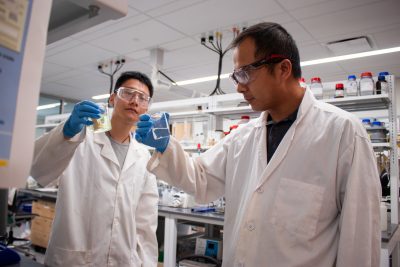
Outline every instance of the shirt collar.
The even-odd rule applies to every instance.
[[[291,114],[286,118],[281,121],[277,122],[274,122],[270,114],[268,114],[267,121],[266,125],[269,126],[267,125],[275,124],[279,124],[287,122],[291,122],[292,123],[296,120],[299,107],[297,107],[297,109]]]

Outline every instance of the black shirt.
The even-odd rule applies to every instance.
[[[269,162],[279,145],[288,130],[296,119],[297,118],[298,108],[294,112],[285,119],[279,122],[275,123],[270,115],[268,115],[267,122],[267,162]]]

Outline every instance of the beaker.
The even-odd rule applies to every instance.
[[[152,134],[154,139],[157,140],[169,137],[170,134],[168,121],[167,119],[167,115],[163,112],[158,112],[151,115],[151,118],[153,122]]]
[[[105,132],[111,130],[111,122],[109,116],[108,104],[106,103],[96,103],[104,112],[99,115],[102,116],[98,119],[95,119],[91,118],[93,125],[89,125],[88,128],[90,130],[94,132],[95,133],[101,132]]]

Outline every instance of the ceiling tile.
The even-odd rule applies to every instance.
[[[177,40],[172,41],[164,44],[159,47],[163,49],[166,51],[171,51],[179,49],[181,49],[189,47],[196,45],[200,43],[200,40],[196,42],[193,38],[187,38],[184,38]]]
[[[287,10],[294,10],[312,5],[324,3],[324,2],[328,2],[330,0],[276,0]]]
[[[167,5],[172,2],[174,2],[177,0],[154,0],[150,1],[146,0],[129,0],[128,5],[132,8],[137,9],[144,12],[149,10],[162,8],[163,6]]]
[[[281,13],[283,10],[272,0],[266,0],[262,1],[250,0],[245,4],[240,0],[209,0],[193,6],[179,10],[163,16],[160,16],[159,19],[166,24],[188,35],[194,35],[199,33],[217,29],[229,27],[246,22],[248,20],[265,17],[272,14]],[[226,14],[235,14],[233,15],[224,15]]]
[[[183,1],[176,1],[170,2],[164,5],[148,11],[147,14],[153,17],[157,17],[163,15],[174,12],[178,10],[192,6],[198,3],[205,2],[202,0],[185,0]],[[148,2],[155,2],[153,1],[145,1]]]
[[[43,74],[42,76],[44,79],[53,77],[53,76],[64,73],[70,70],[71,70],[71,68],[48,62],[45,61],[43,67]]]
[[[126,31],[128,33],[130,28],[141,24],[149,20],[150,19],[148,16],[141,14],[138,15],[130,16],[119,19],[117,22],[112,24],[97,31],[93,31],[92,33],[87,34],[83,34],[79,33],[72,36],[74,38],[79,39],[79,40],[88,42],[94,40],[94,43],[98,43],[96,39],[104,37],[117,32],[122,32]]]
[[[393,47],[400,46],[400,23],[399,25],[395,27],[396,28],[391,30],[378,32],[371,34],[371,35],[374,40],[374,43],[378,46],[376,47],[380,49]]]
[[[290,23],[286,23],[282,25],[292,36],[293,38],[296,42],[298,44],[304,43],[312,41],[313,43],[313,37],[305,30],[303,26],[296,22],[292,22]]]
[[[301,61],[311,60],[323,58],[332,56],[327,49],[323,46],[317,43],[313,43],[315,44],[307,45],[298,45]]]
[[[145,48],[156,47],[164,43],[179,39],[183,37],[181,34],[171,29],[156,21],[152,20],[153,21],[148,21],[141,24],[130,27],[129,28],[97,39],[92,41],[98,46],[111,51],[115,51],[116,53],[123,54]]]
[[[400,8],[400,1],[396,0],[397,1],[388,1],[376,3],[360,6],[356,8],[343,10],[344,11],[334,12],[320,16],[301,20],[301,24],[317,39],[331,36],[347,34],[355,34],[355,36],[359,36],[361,31],[378,26],[389,25],[396,23],[400,23],[400,16],[398,15]],[[385,10],[385,12],[378,12],[378,10]]]
[[[82,44],[80,45],[48,57],[46,57],[46,61],[57,64],[65,66],[74,67],[78,67],[86,65],[91,63],[96,64],[100,62],[106,58],[110,58],[116,55],[112,53],[100,48],[86,44]]]
[[[80,45],[82,43],[79,41],[71,39],[73,38],[68,37],[64,39],[50,44],[46,46],[46,52],[45,56],[48,57],[56,54],[61,52],[72,48]]]
[[[294,6],[298,6],[295,8],[288,7],[285,9],[290,10],[290,14],[291,14],[297,19],[305,19],[309,18],[318,17],[322,15],[329,15],[338,11],[342,11],[351,10],[350,14],[354,12],[360,12],[357,8],[361,8],[365,5],[372,3],[383,2],[379,0],[350,0],[352,1],[344,0],[329,0],[327,1],[321,1],[318,3],[312,5],[300,6],[297,5],[297,1],[291,1]],[[329,25],[328,23],[323,25]]]

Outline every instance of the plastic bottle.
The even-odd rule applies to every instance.
[[[339,83],[335,85],[335,98],[343,98],[344,96],[344,85],[341,83]]]
[[[237,124],[239,125],[240,124],[244,124],[249,122],[250,118],[251,117],[247,115],[243,115],[242,117],[241,115],[241,118],[238,122]]]
[[[345,95],[348,96],[355,96],[359,95],[359,90],[355,75],[349,75],[348,78],[348,80],[346,84],[345,91]]]
[[[388,83],[385,78],[386,75],[390,75],[389,74],[388,72],[380,72],[378,77],[378,81],[376,83],[376,94],[387,94],[388,92]]]
[[[305,80],[303,77],[299,79],[299,83],[302,88],[306,89],[307,87],[307,85]]]
[[[362,123],[365,128],[367,128],[371,126],[371,122],[370,119],[362,119]]]
[[[317,99],[322,99],[323,97],[323,87],[321,81],[322,80],[318,77],[315,77],[311,78],[311,84],[310,88],[312,92]]]
[[[375,94],[374,82],[372,78],[372,73],[370,72],[364,72],[361,74],[360,87],[360,95],[362,96]]]

